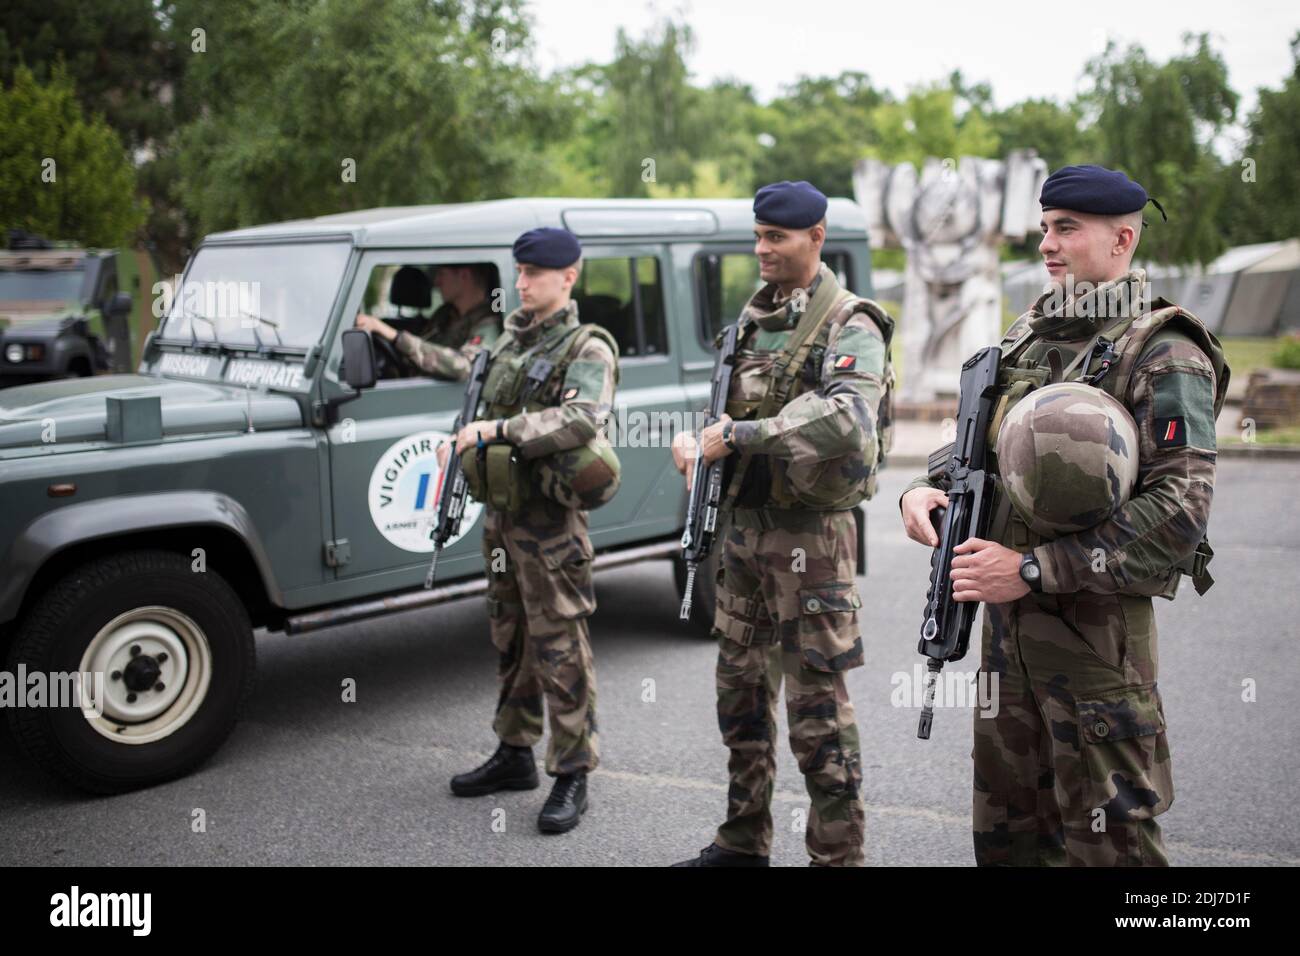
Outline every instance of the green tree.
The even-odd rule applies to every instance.
[[[56,63],[46,84],[38,83],[32,71],[21,65],[15,70],[12,85],[0,91],[0,224],[5,228],[21,228],[56,239],[77,241],[88,246],[111,247],[127,243],[144,221],[144,206],[135,196],[135,173],[122,142],[101,115],[85,116],[67,69]]]
[[[1162,64],[1152,63],[1139,45],[1121,51],[1114,43],[1087,64],[1085,72],[1093,87],[1081,97],[1086,119],[1092,121],[1090,140],[1098,145],[1095,162],[1125,171],[1160,201],[1171,217],[1165,224],[1151,208],[1146,219],[1156,218],[1141,240],[1141,255],[1166,263],[1207,262],[1219,254],[1227,245],[1217,222],[1225,194],[1221,164],[1210,145],[1234,117],[1238,98],[1228,85],[1225,62],[1211,47],[1207,35],[1187,35],[1183,53]]]
[[[605,70],[604,120],[609,137],[605,144],[605,173],[614,196],[646,196],[650,182],[672,187],[693,182],[693,155],[700,145],[692,119],[692,108],[697,100],[696,91],[689,83],[686,62],[692,48],[690,27],[667,20],[643,39],[632,39],[620,28],[617,35],[615,59]]]
[[[989,118],[999,142],[998,153],[1003,156],[1015,149],[1032,147],[1045,161],[1050,171],[1066,165],[1091,162],[1084,135],[1080,128],[1081,118],[1078,110],[1072,105],[1063,106],[1049,100],[1029,99],[1013,105],[1007,109],[993,113]]]
[[[978,107],[970,106],[960,115],[957,110],[958,91],[950,85],[937,84],[912,90],[902,102],[885,102],[872,111],[872,124],[876,134],[876,143],[868,146],[866,152],[888,163],[911,162],[919,167],[927,157],[952,158],[958,161],[962,156],[995,157],[999,150],[998,136],[989,120]]]
[[[81,0],[10,0],[0,8],[0,81],[10,84],[20,64],[29,67],[39,83],[48,81],[57,64],[64,64],[85,114],[100,114],[137,158],[137,188],[148,206],[149,216],[144,233],[172,268],[179,268],[187,219],[175,190],[174,132],[176,123],[174,105],[183,65],[169,31],[173,5],[169,0],[96,0],[92,14]]]
[[[1223,172],[1226,197],[1222,219],[1230,241],[1236,243],[1260,242],[1300,236],[1300,116],[1300,35],[1300,31],[1290,40],[1294,66],[1278,90],[1260,89],[1258,103],[1247,122],[1248,139],[1238,162],[1228,164]]]
[[[542,145],[571,127],[572,118],[549,85],[537,82],[519,0],[378,0],[365,4],[327,1],[286,5],[258,0],[213,3],[177,2],[173,29],[185,37],[202,28],[205,49],[189,53],[182,96],[186,113],[197,117],[181,130],[178,157],[181,192],[203,231],[367,207],[486,199],[514,194],[520,182],[535,186],[546,177],[537,160]]]
[[[81,0],[7,0],[0,15],[0,81],[11,85],[17,69],[25,64],[40,83],[48,81],[58,63],[63,63],[86,113],[100,113],[131,149],[168,135],[174,124],[167,99],[180,73],[179,61],[165,34],[171,3],[160,0],[95,0],[92,16]]]
[[[885,101],[885,95],[874,88],[868,75],[857,71],[846,71],[832,77],[801,77],[759,113],[759,125],[768,145],[759,155],[755,170],[755,186],[779,180],[807,180],[830,196],[853,196],[852,173],[854,165],[864,154],[864,150],[879,143],[873,123],[875,112]]]

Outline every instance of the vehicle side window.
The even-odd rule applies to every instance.
[[[713,340],[724,325],[734,322],[749,299],[762,285],[759,275],[757,258],[750,252],[703,252],[694,259],[694,275],[699,313],[699,327],[706,343],[711,349]],[[841,285],[853,289],[850,255],[845,251],[823,249],[822,259],[836,275]]]
[[[465,342],[459,332],[468,333],[468,329],[456,329],[450,326],[450,307],[445,308],[444,288],[458,289],[464,282],[473,282],[476,288],[481,286],[489,303],[499,284],[498,270],[492,262],[443,264],[452,275],[445,287],[438,279],[439,264],[402,263],[378,264],[371,269],[362,298],[361,311],[379,319],[400,332],[404,331],[423,339],[457,349]],[[386,361],[379,363],[380,379],[411,378],[425,374],[404,359],[399,368]],[[449,290],[448,295],[455,296],[457,292]]]
[[[581,273],[571,295],[578,305],[580,321],[597,323],[611,332],[617,341],[622,358],[664,355],[667,351],[662,277],[658,258],[652,256],[584,259]]]

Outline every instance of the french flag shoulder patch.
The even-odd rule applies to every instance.
[[[1154,434],[1157,447],[1164,448],[1185,446],[1187,442],[1187,434],[1184,416],[1175,416],[1166,418],[1159,418],[1155,420]]]

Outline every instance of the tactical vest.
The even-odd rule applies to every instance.
[[[586,446],[531,461],[522,458],[515,447],[507,443],[495,443],[470,451],[461,460],[470,493],[477,499],[507,513],[516,513],[541,494],[569,507],[595,507],[611,498],[618,485],[619,461],[607,438],[600,434]],[[607,343],[615,359],[613,372],[615,385],[619,382],[618,346],[611,333],[599,325],[558,323],[544,331],[537,342],[525,347],[508,327],[491,348],[489,367],[482,395],[483,418],[492,419],[508,418],[521,412],[533,412],[562,404],[561,391],[569,366],[587,340],[596,337]],[[562,475],[581,473],[587,466],[586,458],[597,460],[607,476],[612,473],[613,486],[602,496],[588,498],[551,474],[556,470]],[[548,467],[550,459],[557,459],[555,468]]]
[[[726,412],[736,422],[771,417],[804,393],[819,389],[832,324],[829,320],[849,302],[855,302],[853,312],[866,312],[880,329],[885,345],[884,391],[876,416],[877,451],[875,460],[855,467],[839,467],[841,458],[819,463],[813,472],[782,459],[777,465],[768,454],[729,456],[724,477],[728,501],[736,508],[769,508],[781,510],[847,510],[874,495],[877,472],[892,443],[892,401],[894,378],[890,349],[894,325],[892,319],[877,304],[838,286],[833,294],[818,297],[815,287],[807,308],[795,327],[786,331],[783,345],[775,352],[763,392],[744,392],[745,378],[736,374],[749,357],[765,360],[746,347],[760,331],[754,326],[742,329]]]
[[[1148,314],[1114,319],[1088,339],[1057,340],[1034,332],[1024,317],[1014,323],[1000,344],[1004,355],[997,382],[1001,393],[991,415],[988,435],[989,469],[997,474],[996,444],[1000,427],[1008,412],[1032,390],[1057,382],[1079,379],[1090,381],[1128,407],[1127,397],[1137,363],[1156,334],[1174,330],[1186,336],[1206,354],[1214,368],[1216,384],[1214,411],[1216,420],[1226,397],[1229,373],[1220,343],[1198,318],[1160,297]],[[1180,572],[1190,575],[1199,594],[1214,583],[1206,568],[1213,553],[1206,538],[1201,541],[1193,554],[1171,570],[1118,593],[1173,598],[1177,591]],[[997,479],[989,538],[1021,552],[1032,550],[1047,540],[1033,532],[1011,506]]]

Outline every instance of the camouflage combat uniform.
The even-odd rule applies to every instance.
[[[491,639],[499,653],[500,692],[493,729],[504,744],[532,747],[542,737],[544,698],[551,731],[546,758],[546,773],[558,777],[598,766],[595,677],[586,619],[595,609],[587,512],[566,507],[535,493],[520,512],[512,514],[487,507],[482,547],[489,578],[488,597]],[[551,407],[515,413],[506,419],[504,434],[526,460],[585,445],[603,428],[613,405],[616,357],[604,340],[593,336],[581,344],[564,374],[537,400]],[[524,352],[548,337],[558,339],[578,324],[577,304],[573,303],[539,322],[521,308],[505,318],[506,340],[493,353]]]
[[[773,366],[796,327],[801,311],[770,284],[756,293],[744,309],[727,410],[734,420],[731,482],[750,455],[722,543],[714,633],[718,643],[717,682],[719,727],[730,753],[727,819],[714,840],[722,849],[767,857],[773,828],[770,806],[775,774],[775,708],[783,675],[791,745],[811,799],[805,843],[814,864],[859,865],[863,864],[864,814],[859,736],[843,673],[864,663],[857,616],[861,601],[855,587],[857,532],[851,508],[862,500],[877,456],[876,417],[884,387],[887,346],[878,324],[893,325],[876,304],[849,295],[823,264],[803,306],[811,311],[830,296],[831,314],[786,402],[771,417],[752,419],[773,375]]]
[[[973,828],[976,863],[1026,865],[1168,865],[1157,817],[1172,805],[1173,791],[1165,717],[1157,684],[1157,645],[1152,596],[1174,597],[1183,567],[1205,535],[1213,490],[1216,458],[1215,421],[1229,378],[1217,341],[1196,318],[1158,299],[1150,310],[1115,308],[1115,303],[1141,304],[1145,274],[1138,269],[1094,291],[1093,307],[1082,297],[1067,324],[1029,342],[1010,371],[1004,362],[1001,382],[1030,381],[1054,365],[1066,368],[1085,351],[1095,332],[1087,312],[1111,313],[1102,332],[1113,335],[1120,357],[1099,384],[1131,411],[1138,432],[1138,485],[1131,498],[1110,517],[1089,529],[1047,540],[1036,534],[1009,507],[995,507],[989,538],[1020,552],[1033,551],[1042,571],[1042,588],[1011,603],[984,607],[981,668],[1000,681],[997,716],[975,715]],[[1014,323],[1002,343],[1004,354],[1023,334],[1055,319],[1042,313],[1046,295]],[[990,427],[990,441],[996,440],[998,420]],[[907,489],[931,483],[922,477]],[[1124,329],[1124,315],[1138,316]]]
[[[405,331],[399,333],[394,343],[397,351],[423,373],[443,380],[464,381],[468,378],[474,358],[481,349],[492,347],[501,332],[497,314],[491,310],[488,300],[484,300],[461,315],[449,302],[440,307],[431,318],[428,332],[423,338]]]

